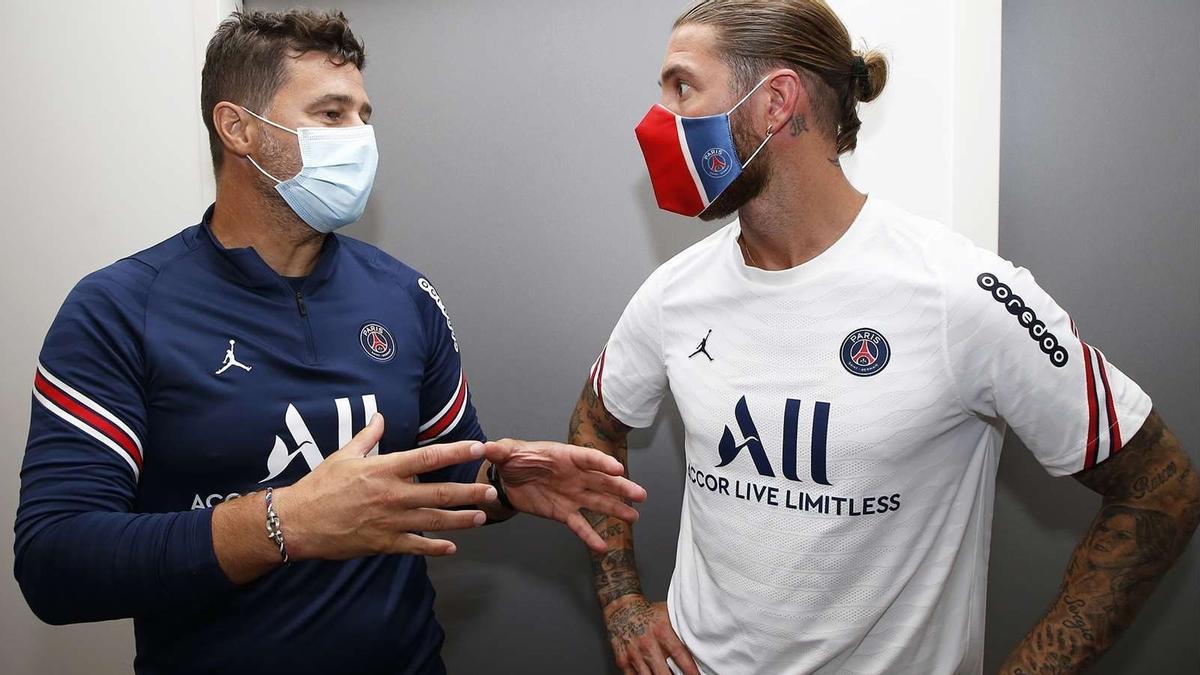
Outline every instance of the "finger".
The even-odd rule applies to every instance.
[[[572,512],[564,522],[590,549],[598,553],[602,553],[607,552],[608,548],[606,543],[583,517],[579,512]]]
[[[380,457],[380,461],[385,462],[400,475],[409,476],[427,473],[434,470],[475,460],[483,456],[484,445],[477,441],[462,441],[454,443],[431,445],[402,452],[391,453]]]
[[[664,636],[662,643],[675,665],[681,671],[683,675],[700,675],[699,669],[693,657],[688,649],[682,642],[672,628],[668,627],[668,634]]]
[[[365,428],[353,437],[350,442],[328,457],[326,461],[339,459],[356,458],[363,457],[380,442],[384,429],[384,419],[381,414],[375,413]]]
[[[667,658],[666,653],[660,646],[657,640],[652,637],[648,643],[642,643],[647,646],[644,650],[645,655],[645,659],[651,671],[652,675],[673,675],[666,663]]]
[[[484,455],[486,459],[494,464],[502,464],[510,459],[512,455],[516,450],[519,442],[512,439],[502,439],[498,441],[491,441],[485,444]]]
[[[647,657],[643,655],[640,652],[632,657],[634,667],[637,675],[653,675],[653,672],[647,661]]]
[[[398,506],[410,509],[425,507],[447,508],[458,506],[470,506],[493,502],[497,497],[495,488],[490,485],[479,483],[409,483],[398,489],[395,501]]]
[[[599,450],[561,444],[555,444],[567,452],[577,468],[588,471],[596,471],[615,476],[623,476],[625,472],[625,466],[614,457]]]
[[[639,513],[626,503],[605,494],[589,491],[585,491],[579,498],[582,506],[594,511],[618,518],[629,523],[635,523],[639,517]]]
[[[396,519],[397,529],[413,532],[438,531],[469,529],[481,526],[486,522],[486,516],[482,511],[474,510],[452,510],[425,508],[420,508],[406,512]]]
[[[457,547],[452,541],[433,539],[410,533],[399,533],[394,538],[391,545],[386,552],[393,554],[408,554],[430,556],[443,556],[455,554]]]
[[[596,492],[608,493],[620,499],[626,499],[636,502],[645,502],[648,492],[641,486],[627,478],[614,476],[599,472],[589,472],[586,476],[586,482],[589,489]]]

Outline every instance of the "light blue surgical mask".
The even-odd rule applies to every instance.
[[[276,189],[285,201],[302,220],[319,232],[328,233],[353,222],[361,217],[372,188],[378,163],[378,152],[373,127],[369,125],[342,127],[301,127],[293,130],[271,121],[243,107],[251,115],[267,124],[298,136],[303,168],[293,177],[282,181],[268,173],[251,157],[246,156],[258,170],[276,183]]]

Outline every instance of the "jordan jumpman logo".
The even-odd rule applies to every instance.
[[[710,328],[706,336],[702,340],[697,348],[688,358],[690,359],[698,354],[702,353],[711,361],[715,361],[707,351],[707,341],[711,335],[712,330]]]
[[[220,375],[234,365],[248,372],[252,369],[252,366],[245,365],[237,360],[234,354],[234,350],[235,340],[229,339],[229,349],[226,351],[223,363],[219,370],[215,371],[215,375]]]

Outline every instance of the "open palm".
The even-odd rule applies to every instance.
[[[525,441],[504,439],[487,443],[484,457],[497,466],[508,498],[516,510],[564,523],[592,549],[601,552],[606,550],[606,545],[581,514],[580,508],[612,516],[631,523],[638,519],[638,513],[628,503],[645,501],[646,490],[623,476],[624,468],[620,461],[598,450],[547,441]]]

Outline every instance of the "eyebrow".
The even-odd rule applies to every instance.
[[[326,94],[313,101],[310,107],[316,107],[326,103],[334,102],[347,106],[352,106],[355,101],[353,97],[343,94]],[[369,118],[373,111],[371,103],[367,102],[362,105],[362,114]]]
[[[663,82],[682,76],[687,79],[692,79],[692,72],[685,66],[681,64],[672,64],[662,72],[658,85],[661,87]]]

